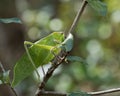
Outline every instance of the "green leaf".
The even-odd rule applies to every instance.
[[[85,92],[78,92],[76,93],[71,93],[67,96],[91,96]]]
[[[52,50],[57,54],[60,52],[60,48],[56,48],[56,46],[60,45],[54,41],[57,40],[61,42],[63,42],[64,38],[64,34],[60,32],[55,32],[51,34],[40,40],[36,42],[31,46],[28,49],[33,61],[34,61],[36,68],[37,68],[42,65],[47,64],[54,58],[54,56],[51,51],[52,48],[56,50]],[[31,74],[33,74],[31,73],[35,70],[26,53],[18,60],[18,61],[14,67],[14,77],[12,83],[12,87],[14,87],[15,86],[25,78]]]
[[[9,76],[10,70],[6,71],[5,72],[0,74],[0,84],[6,84],[10,82],[10,77]]]
[[[74,41],[73,36],[70,32],[69,34],[65,40],[63,41],[65,42],[62,42],[61,46],[62,44],[61,48],[65,50],[67,52],[71,51],[73,47],[73,39]]]
[[[0,23],[20,23],[21,24],[22,23],[20,19],[18,18],[4,18],[6,19],[0,18]]]
[[[84,61],[86,60],[84,60],[80,57],[76,56],[68,56],[65,58],[69,61],[74,62],[79,62],[84,64],[88,64]]]
[[[105,16],[107,12],[107,5],[99,0],[87,0],[89,5],[95,10],[103,16]]]

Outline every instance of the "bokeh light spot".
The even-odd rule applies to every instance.
[[[116,23],[120,23],[120,10],[116,10],[118,11],[113,12],[111,16],[111,20]]]
[[[45,26],[48,22],[50,18],[50,17],[49,13],[48,13],[44,11],[40,11],[37,16],[36,21],[38,24]]]
[[[30,39],[35,40],[39,38],[40,36],[40,31],[37,27],[33,27],[29,29],[31,30],[28,31],[28,35]]]
[[[34,12],[30,10],[26,10],[25,12],[24,10],[22,17],[23,21],[27,22],[25,23],[30,23],[34,22],[35,18],[35,13]]]
[[[96,40],[90,40],[87,45],[86,48],[89,54],[88,53],[87,59],[87,63],[90,64],[96,64],[101,57],[103,57],[104,53],[102,49],[102,47],[98,41]]]
[[[57,19],[54,19],[50,21],[50,25],[49,25],[51,30],[54,31],[60,31],[63,27],[63,22],[59,19],[55,18]]]
[[[69,89],[70,83],[71,85],[72,79],[71,80],[70,76],[64,74],[61,78],[60,80],[59,78],[58,85],[57,83],[55,90],[56,88],[56,92],[57,90],[62,91],[67,91]]]
[[[110,24],[102,24],[98,30],[98,34],[101,39],[106,39],[110,37],[112,33],[111,27]]]

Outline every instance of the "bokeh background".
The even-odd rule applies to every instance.
[[[88,5],[84,11],[81,18],[79,23],[73,33],[74,37],[74,47],[71,53],[71,55],[79,56],[85,59],[88,65],[82,64],[78,62],[69,62],[71,63],[61,65],[56,71],[53,76],[49,81],[46,86],[46,90],[52,90],[62,92],[68,92],[75,91],[77,92],[81,90],[84,91],[95,91],[107,89],[112,88],[116,88],[120,86],[120,28],[120,11],[119,0],[101,0],[107,3],[108,9],[107,15],[103,17]],[[57,31],[63,32],[68,30],[81,4],[81,0],[0,0],[0,18],[18,17],[22,20],[23,24],[0,24],[0,60],[6,70],[11,70],[11,79],[12,77],[12,73],[13,67],[18,59],[20,58],[25,51],[23,45],[24,39],[29,41],[34,42],[46,36],[52,32]],[[38,82],[36,78],[35,74],[31,74],[31,76],[27,78],[21,83],[16,87],[16,89],[20,96],[34,96],[37,88]],[[0,85],[0,96],[14,96],[10,89],[7,85]],[[49,65],[43,66],[46,70],[49,66]],[[40,74],[42,74],[39,67]],[[41,78],[42,80],[42,75]]]

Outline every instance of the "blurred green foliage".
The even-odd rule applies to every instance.
[[[49,81],[47,84],[47,90],[65,91],[66,92],[83,90],[84,91],[89,91],[100,90],[109,88],[118,87],[120,86],[120,52],[120,11],[119,0],[102,0],[107,4],[108,8],[108,12],[106,16],[101,16],[89,6],[87,6],[83,13],[78,25],[74,33],[73,33],[75,38],[74,45],[74,47],[71,53],[72,55],[79,56],[84,58],[88,64],[88,65],[81,64],[78,62],[72,63],[71,61],[70,63],[61,65],[54,73],[54,75]],[[32,41],[35,41],[45,36],[54,31],[66,31],[70,26],[73,20],[75,15],[81,4],[82,3],[79,2],[83,0],[29,0],[31,1],[25,0],[16,0],[17,8],[18,12],[20,12],[23,21],[27,27],[27,34],[28,38]],[[23,83],[24,87],[25,89],[25,85]],[[28,88],[27,86],[26,84],[26,88]],[[21,85],[18,86],[22,86],[22,83]],[[45,68],[46,70],[46,65]]]

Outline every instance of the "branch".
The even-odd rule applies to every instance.
[[[99,95],[108,94],[116,92],[120,92],[120,88],[113,88],[115,89],[110,89],[102,91],[94,92],[87,92],[88,95],[95,96]],[[45,91],[43,92],[38,96],[67,96],[69,94],[65,93],[62,93],[49,91]]]
[[[47,82],[52,75],[55,69],[63,62],[64,62],[65,59],[69,52],[67,52],[61,51],[59,55],[58,53],[58,56],[55,57],[52,63],[52,65],[48,70],[46,74],[43,79],[43,80],[39,86],[39,88],[36,93],[36,96],[44,96],[41,94],[45,92],[44,89]],[[68,32],[68,34],[72,32],[75,28],[77,25],[82,13],[83,13],[84,10],[86,5],[87,5],[87,1],[85,0],[83,0],[82,4],[79,11],[78,12],[70,28]],[[64,95],[59,95],[62,96],[66,96]]]
[[[49,91],[45,91],[43,92],[38,96],[67,96],[67,94],[65,93],[61,93]]]
[[[0,67],[3,73],[5,72],[5,70],[1,62],[0,63]]]
[[[41,96],[42,93],[44,93],[44,89],[47,82],[52,75],[56,68],[63,62],[64,62],[65,59],[68,54],[68,52],[61,51],[59,55],[55,57],[55,59],[53,61],[51,66],[48,70],[46,74],[43,79],[43,80],[39,86],[39,88],[36,93],[37,96]]]
[[[77,25],[82,14],[88,2],[85,0],[83,0],[82,4],[73,22],[68,32],[68,33],[72,33]]]
[[[15,95],[16,96],[18,96],[17,93],[14,88],[11,87],[11,82],[9,80],[8,84],[10,87],[12,91]],[[5,70],[1,62],[0,63],[0,68],[1,68],[3,73],[5,73]]]
[[[103,91],[93,92],[89,92],[87,93],[93,96],[98,95],[109,94],[115,92],[120,92],[120,88],[114,88],[112,89],[105,90]]]
[[[52,63],[54,63],[52,65],[48,70],[46,74],[43,79],[43,80],[40,85],[39,88],[39,89],[36,94],[36,96],[66,96],[69,94],[65,93],[61,93],[48,91],[44,91],[45,86],[47,82],[52,75],[55,69],[63,62],[64,62],[65,59],[68,54],[67,52],[60,51],[62,52],[57,56],[55,58]],[[73,22],[68,32],[68,34],[73,32],[78,23],[81,16],[87,4],[87,1],[85,0],[83,0],[82,4]],[[113,88],[115,89],[103,90],[105,91],[91,92],[87,92],[88,95],[95,96],[99,95],[108,94],[115,92],[120,92],[120,88]],[[58,57],[60,57],[59,59],[58,61]]]

